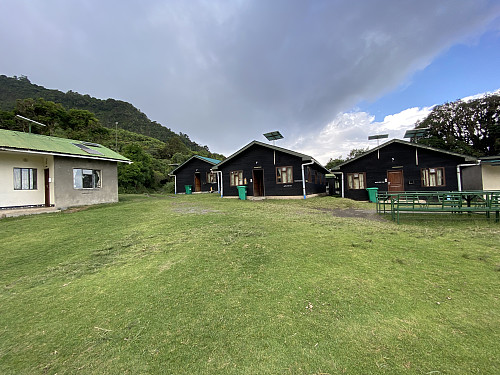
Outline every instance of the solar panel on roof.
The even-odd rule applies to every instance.
[[[284,138],[279,131],[275,131],[271,132],[263,134],[269,141],[272,141],[282,139]]]
[[[417,129],[407,130],[405,133],[404,138],[408,138],[421,137],[425,136],[429,130],[429,128],[421,128]]]
[[[84,151],[90,154],[99,155],[103,155],[102,153],[96,150],[92,149],[88,147],[84,144],[81,144],[73,143],[74,146],[78,147]]]
[[[368,140],[381,139],[388,138],[388,134],[379,134],[381,135],[376,135],[368,136]]]
[[[97,147],[103,147],[99,144],[90,142],[82,142],[82,144],[86,146]]]

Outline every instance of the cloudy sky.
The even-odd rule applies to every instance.
[[[325,164],[331,157],[345,156],[353,148],[375,147],[376,141],[367,141],[368,135],[388,133],[390,138],[399,138],[435,105],[473,95],[500,89],[500,0],[488,0],[178,0],[0,0],[0,73],[9,76],[25,75],[35,84],[64,91],[71,90],[103,99],[112,98],[130,102],[150,118],[176,131],[188,134],[192,139],[216,152],[229,155],[254,139],[264,141],[263,133],[279,129],[285,137],[277,145],[308,153]]]

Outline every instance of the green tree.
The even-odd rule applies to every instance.
[[[482,98],[469,101],[457,101],[436,106],[426,118],[416,123],[416,128],[430,128],[428,135],[417,142],[454,152],[476,156],[492,156],[500,154],[500,95],[489,95]]]
[[[345,159],[342,158],[342,156],[339,156],[339,157],[335,159],[331,158],[329,160],[325,166],[327,169],[331,169],[345,162]]]
[[[132,160],[133,164],[120,164],[118,167],[118,180],[119,186],[123,192],[139,192],[157,188],[155,187],[155,175],[153,167],[153,160],[151,156],[144,151],[140,145],[133,143],[126,146],[122,149],[122,154]]]

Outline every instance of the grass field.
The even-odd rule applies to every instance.
[[[327,197],[302,200],[241,201],[208,195],[182,196],[122,196],[120,203],[66,212],[0,220],[0,374],[432,374],[500,374],[500,226],[481,217],[435,216],[402,219],[401,226],[388,221],[334,216],[337,209],[374,209],[372,204]]]

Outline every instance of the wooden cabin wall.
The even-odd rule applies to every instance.
[[[366,187],[376,187],[381,191],[388,191],[387,176],[388,171],[403,170],[404,186],[404,191],[442,191],[457,190],[458,186],[456,168],[457,165],[465,162],[465,158],[422,148],[418,148],[418,166],[416,156],[416,147],[397,143],[393,143],[369,154],[339,168],[344,174],[344,187],[345,197],[357,200],[368,200],[368,194],[366,189],[353,190],[348,188],[347,174],[366,172]],[[436,168],[443,167],[445,171],[445,186],[438,186],[428,187],[422,186],[421,171],[424,168]]]
[[[205,161],[195,158],[193,158],[179,169],[175,172],[176,176],[177,188],[177,193],[185,193],[185,185],[193,185],[192,191],[194,192],[195,180],[195,173],[200,171],[201,185],[201,192],[209,192],[211,187],[213,191],[217,191],[217,183],[211,184],[207,183],[207,173],[210,173],[210,169],[213,165]]]
[[[243,171],[243,178],[246,186],[247,186],[247,196],[254,196],[253,181],[253,170],[263,170],[264,178],[264,196],[302,196],[302,172],[301,167],[303,163],[301,158],[293,155],[258,145],[254,145],[226,162],[220,168],[223,174],[224,196],[238,196],[238,191],[236,186],[230,186],[230,172],[239,170]],[[290,166],[293,168],[293,182],[286,184],[276,184],[276,168]],[[325,183],[321,184],[314,184],[308,183],[306,188],[307,194],[312,194],[326,191]],[[325,181],[324,174],[317,166],[310,166],[323,175],[322,181]]]

